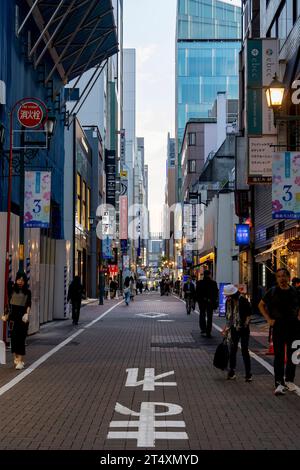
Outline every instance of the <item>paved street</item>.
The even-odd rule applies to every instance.
[[[299,449],[300,417],[300,397],[290,393],[283,397],[273,397],[273,376],[263,365],[253,360],[254,383],[245,383],[242,362],[238,362],[238,378],[236,382],[225,381],[225,374],[213,367],[212,362],[215,349],[220,340],[220,333],[215,328],[212,339],[200,338],[197,313],[186,316],[184,303],[174,297],[163,297],[153,293],[140,295],[127,308],[120,300],[108,301],[102,306],[92,303],[82,309],[80,325],[75,329],[69,321],[56,322],[42,327],[41,332],[28,338],[26,370],[17,372],[13,369],[10,352],[8,355],[8,364],[0,368],[0,449],[92,449],[97,450],[166,449],[170,450],[233,449]],[[263,355],[267,332],[264,324],[253,325],[251,349],[269,365],[273,360]],[[223,320],[215,317],[215,326],[220,326]],[[22,379],[16,384],[14,378]]]

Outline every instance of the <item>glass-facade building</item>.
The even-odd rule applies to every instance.
[[[241,0],[177,0],[176,60],[176,135],[179,154],[186,123],[191,118],[203,118],[208,117],[218,92],[225,91],[228,99],[238,99],[238,56],[241,45]],[[180,161],[178,161],[179,171],[178,177],[180,178]]]

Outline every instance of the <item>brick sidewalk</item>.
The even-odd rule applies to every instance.
[[[22,381],[0,397],[0,417],[1,449],[137,449],[137,439],[106,439],[109,431],[126,431],[126,427],[117,429],[110,428],[111,421],[138,420],[115,412],[116,402],[135,412],[139,411],[142,403],[162,402],[182,407],[183,412],[165,420],[184,421],[185,428],[167,428],[168,432],[186,432],[189,439],[155,439],[155,449],[193,449],[299,449],[300,415],[300,398],[292,394],[282,397],[273,397],[273,377],[265,368],[253,361],[254,383],[246,384],[243,379],[244,373],[239,353],[238,369],[239,375],[236,382],[226,381],[225,374],[213,368],[212,363],[214,351],[221,337],[216,331],[212,340],[199,337],[198,314],[186,315],[184,305],[173,297],[161,297],[155,294],[137,296],[130,306],[120,305],[49,358]],[[29,338],[28,355],[28,364],[54,346],[43,344],[43,340],[57,344],[75,330],[64,322],[57,327],[49,325],[47,334]],[[125,387],[128,368],[139,368],[138,381],[143,378],[145,368],[154,368],[156,374],[174,371],[174,375],[160,380],[177,382],[176,386],[157,386],[154,391],[143,391],[142,386]],[[113,305],[113,301],[108,301],[105,308],[90,304],[82,312],[82,320],[85,325]],[[8,366],[0,369],[1,383],[6,383],[19,373]],[[251,343],[259,348],[259,342],[253,337]],[[153,318],[142,316],[149,313]],[[166,314],[155,318],[155,314]],[[163,427],[157,431],[166,432]],[[2,373],[7,374],[3,380]]]

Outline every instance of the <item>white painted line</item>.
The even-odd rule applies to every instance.
[[[264,367],[270,374],[274,375],[274,368],[266,361],[256,354],[250,350],[249,351],[250,356]],[[217,325],[214,323],[213,322],[213,326],[217,331],[221,332],[222,330],[222,328]],[[184,300],[181,299],[174,295],[174,297],[175,297],[182,302],[185,303]],[[199,311],[197,310],[194,311],[199,315],[200,315]],[[240,349],[240,344],[239,347]]]
[[[123,302],[123,300],[116,304],[97,318],[91,322],[86,326],[70,336],[62,342],[45,354],[40,358],[19,374],[13,379],[9,382],[0,388],[0,396],[1,396],[16,385],[23,380],[43,363],[54,354],[65,346],[82,333],[88,328],[100,320],[115,308]]]

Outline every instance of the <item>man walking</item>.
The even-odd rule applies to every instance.
[[[292,363],[292,356],[293,352],[292,346],[294,341],[300,338],[299,332],[300,328],[300,305],[299,294],[295,288],[290,285],[290,273],[286,268],[281,268],[276,271],[276,276],[277,286],[269,289],[258,305],[260,311],[273,329],[274,359],[275,387],[274,395],[284,395],[287,390],[296,392],[300,394],[299,388],[294,383],[296,369],[296,365]],[[287,348],[287,362],[285,371],[284,372],[285,350],[285,344]]]
[[[199,305],[200,312],[199,323],[201,335],[206,335],[206,337],[211,338],[212,323],[213,311],[217,307],[218,299],[218,290],[217,283],[211,279],[210,271],[205,269],[203,279],[197,282],[196,291],[196,298]]]

